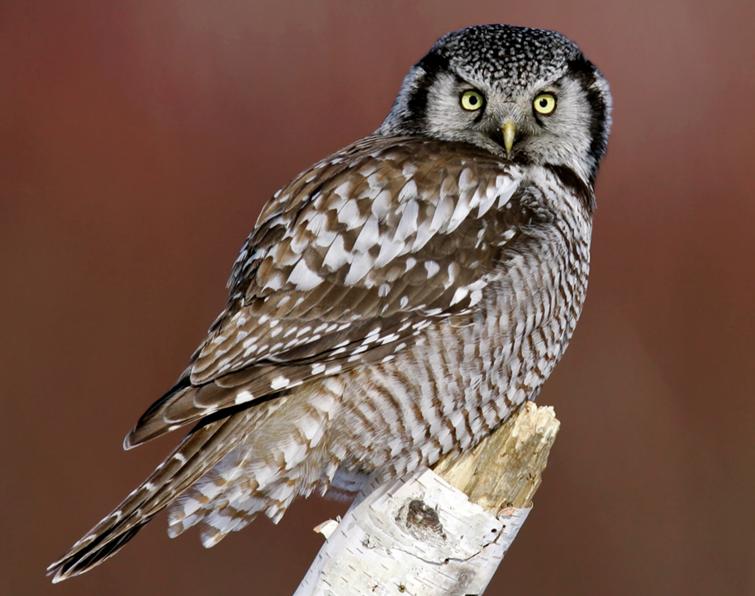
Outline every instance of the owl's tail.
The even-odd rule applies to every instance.
[[[220,461],[250,430],[253,408],[197,426],[136,490],[132,491],[120,505],[73,545],[67,554],[47,568],[47,574],[53,576],[52,582],[56,583],[85,572],[112,556],[158,513],[174,501],[195,482]]]

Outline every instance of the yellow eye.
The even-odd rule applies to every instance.
[[[556,97],[549,93],[541,93],[533,100],[533,108],[538,114],[545,115],[551,114],[556,109]]]
[[[484,104],[484,97],[478,91],[472,90],[467,90],[462,93],[460,100],[461,107],[465,110],[470,111],[476,111],[482,108]]]

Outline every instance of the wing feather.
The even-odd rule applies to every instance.
[[[513,210],[501,209],[520,187],[521,171],[472,146],[412,138],[368,137],[301,174],[265,207],[231,271],[229,304],[197,352],[179,385],[150,408],[125,440],[131,446],[232,405],[269,397],[316,378],[389,357],[407,345],[406,339],[417,335],[432,319],[465,314],[478,302],[502,240],[516,223]]]

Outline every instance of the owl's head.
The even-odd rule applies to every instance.
[[[438,40],[428,53],[408,73],[390,113],[377,132],[382,134],[423,135],[443,140],[469,142],[515,162],[569,167],[585,181],[593,185],[599,163],[605,152],[610,125],[611,96],[607,82],[598,69],[587,60],[575,44],[557,32],[504,25],[472,26],[450,33]]]

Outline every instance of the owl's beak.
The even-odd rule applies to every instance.
[[[504,143],[504,147],[506,151],[507,157],[510,157],[514,142],[516,134],[516,125],[513,120],[507,118],[501,126],[501,129]]]

